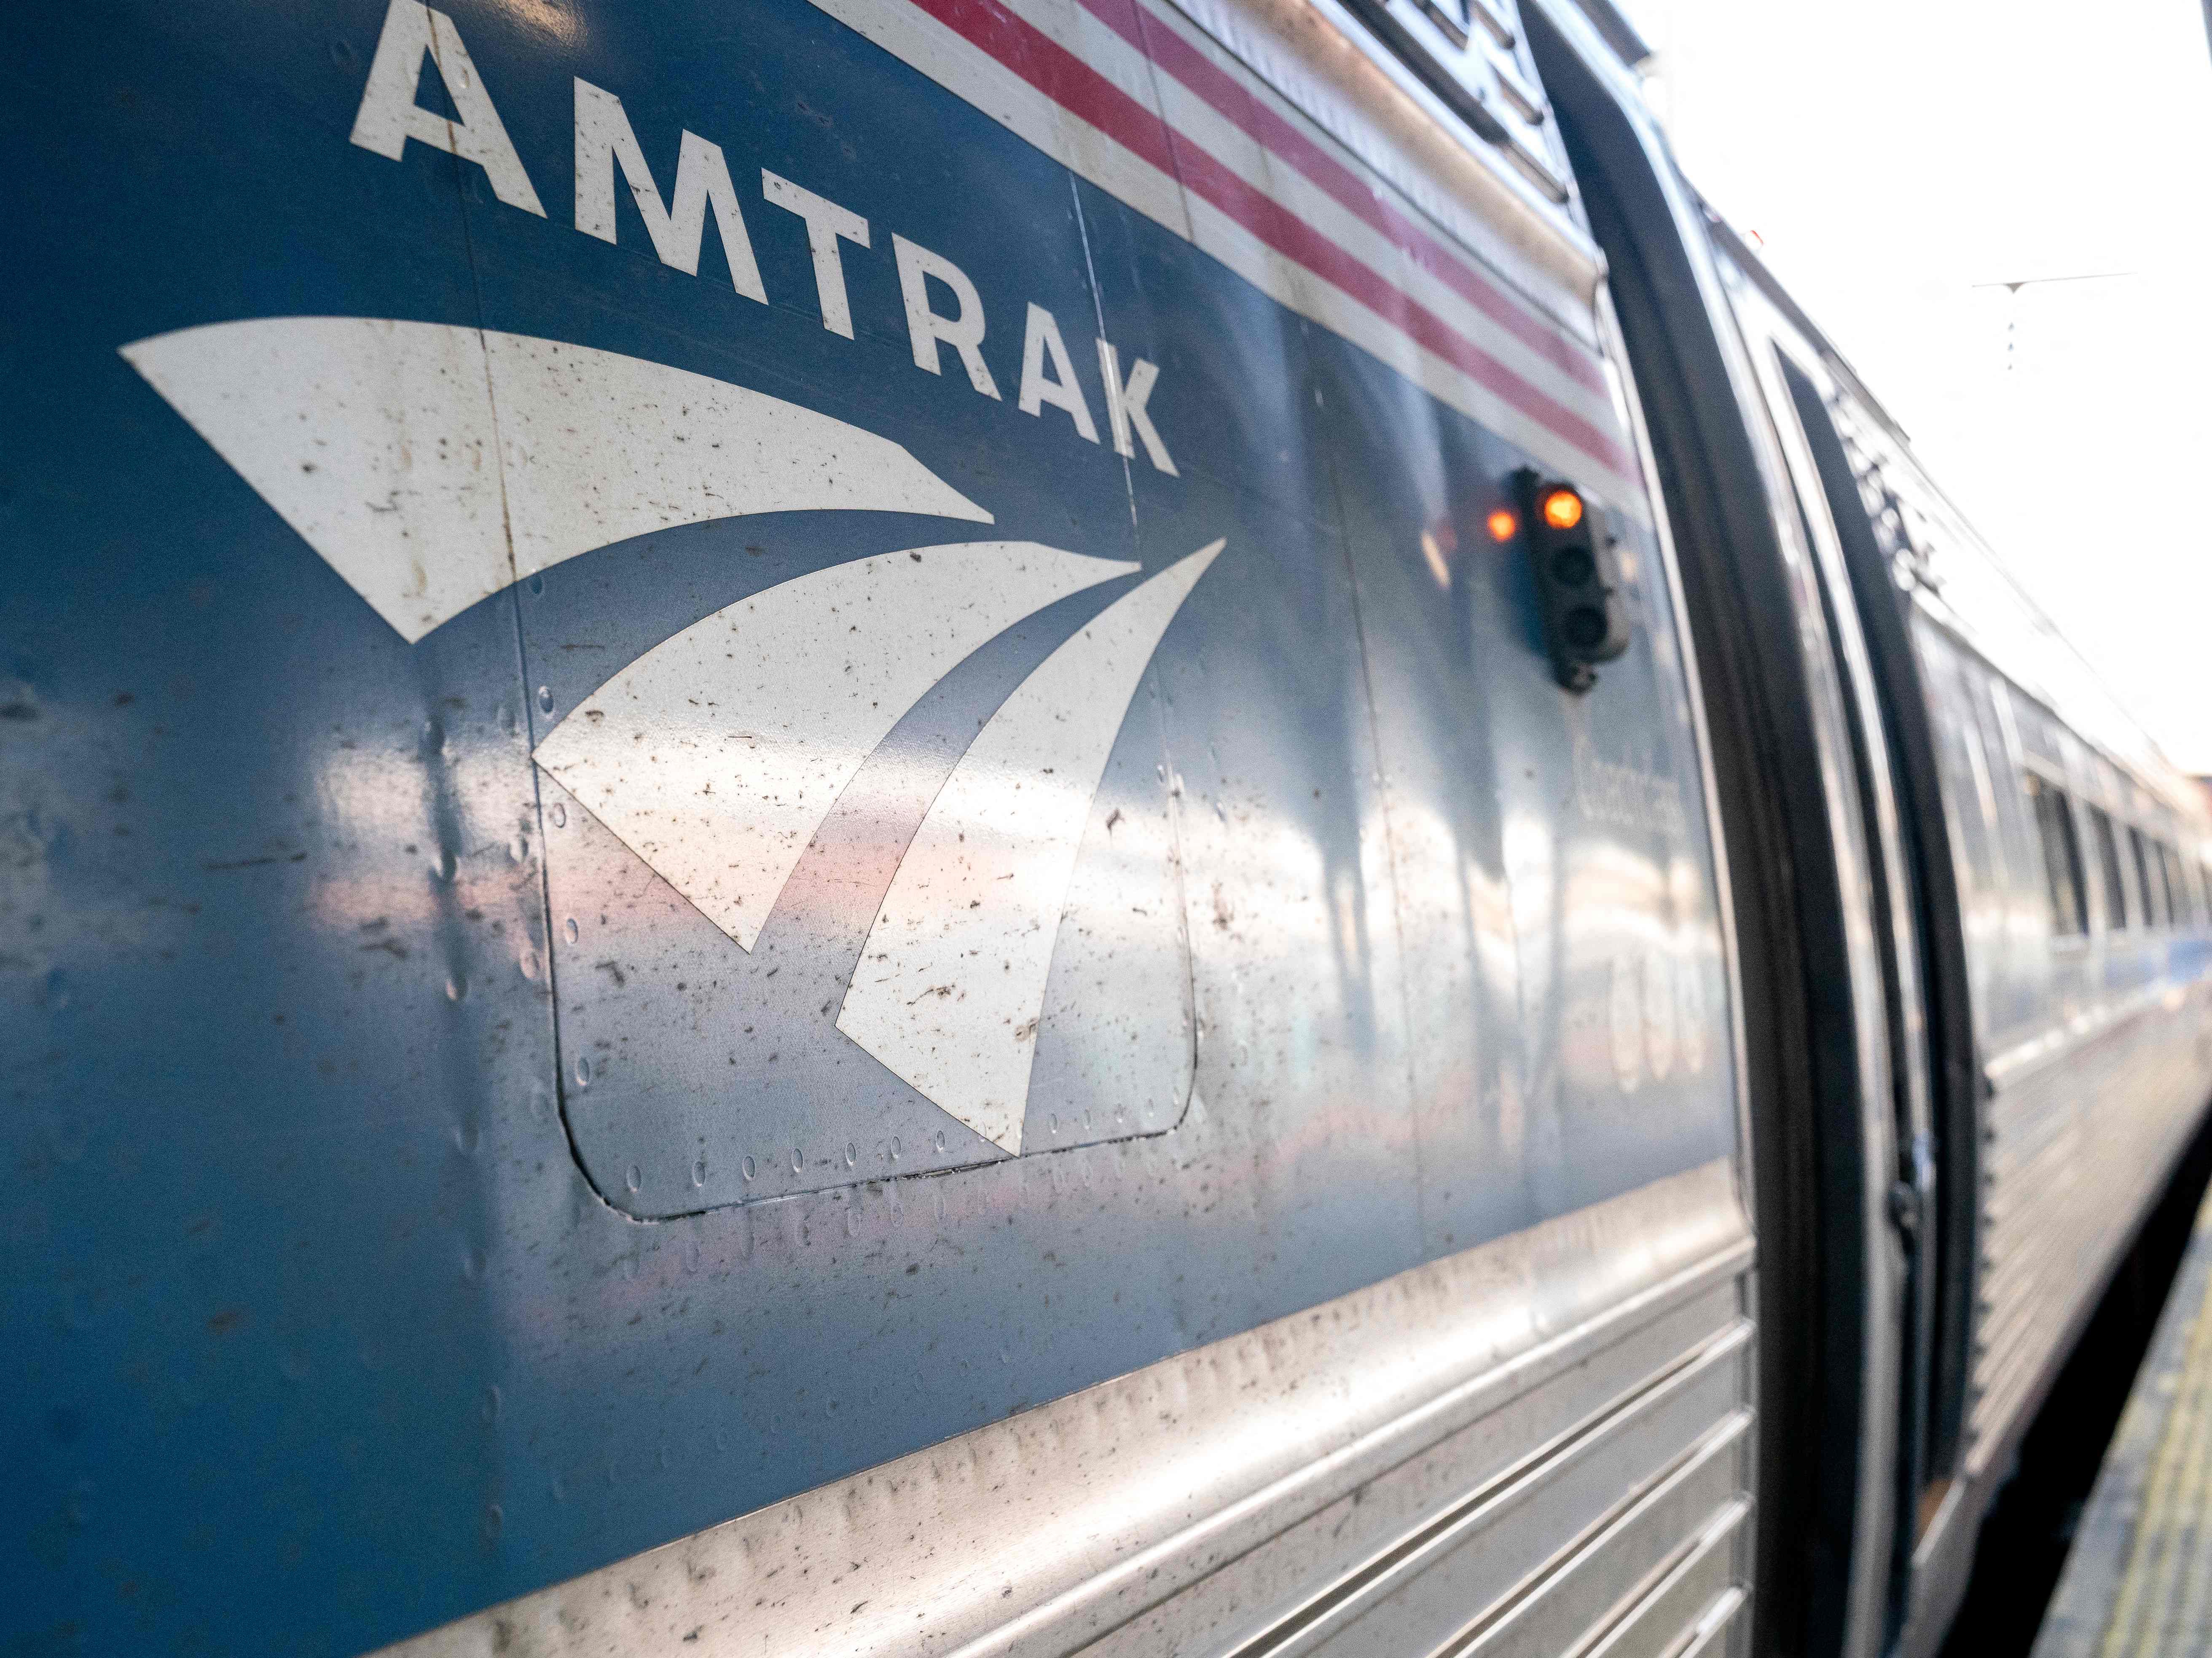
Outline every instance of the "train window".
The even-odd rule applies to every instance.
[[[2140,829],[2130,826],[2128,835],[2143,898],[2144,925],[2156,926],[2170,918],[2168,907],[2161,903],[2162,872],[2158,866],[2156,843],[2148,840]]]
[[[2166,900],[2166,914],[2170,924],[2179,926],[2186,918],[2188,896],[2185,886],[2180,877],[2178,856],[2168,844],[2161,841],[2155,843],[2160,883]]]
[[[1983,752],[1990,774],[1991,800],[2005,852],[2012,914],[2021,915],[2036,902],[2038,853],[2032,842],[2031,813],[2023,808],[2029,804],[2022,792],[1997,786],[1997,781],[2017,760],[2021,750],[2008,687],[2002,679],[1977,663],[1967,670],[1976,709]]]
[[[2025,776],[2043,853],[2046,889],[2054,932],[2063,937],[2083,935],[2087,932],[2085,883],[2080,844],[2067,792],[2032,772]]]
[[[2191,922],[2201,926],[2205,920],[2205,893],[2200,883],[2191,879],[2191,866],[2179,851],[2169,847],[2166,850],[2170,861],[2171,883],[2177,895],[2185,895],[2187,918]]]
[[[2141,920],[2142,901],[2130,903],[2114,826],[2107,811],[2094,805],[2088,808],[2100,879],[2104,890],[2106,927],[2117,931]],[[2140,835],[2135,836],[2138,861],[2142,849]],[[2148,891],[2147,884],[2139,890]]]

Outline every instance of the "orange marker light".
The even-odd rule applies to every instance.
[[[1578,495],[1569,490],[1557,489],[1546,495],[1540,507],[1546,523],[1554,529],[1563,531],[1574,529],[1582,520],[1585,511],[1583,502]]]
[[[1488,531],[1495,541],[1502,543],[1510,540],[1518,531],[1517,517],[1510,511],[1502,507],[1492,512],[1487,516],[1486,525]]]

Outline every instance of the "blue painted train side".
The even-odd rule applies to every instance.
[[[1673,175],[1593,11],[1249,0],[745,0],[744,6],[386,0],[181,12],[124,1],[37,21],[3,75],[20,259],[9,277],[0,891],[10,1096],[3,1632],[11,1651],[814,1651],[1877,1650],[1948,1623],[1947,1586],[2041,1384],[2212,1085],[2200,1021],[2211,819],[1996,586],[1872,399]],[[1864,1430],[1838,1470],[1783,1467],[1771,1382],[1840,1308],[1865,1333],[1829,1356]],[[1562,684],[1536,512],[1558,490],[1629,639],[1587,686]],[[1928,689],[1899,706],[1844,565],[1856,513],[1920,588],[1900,612]],[[1800,1196],[1773,1149],[1795,1122],[1826,1161],[1803,1199],[1856,1249],[1850,1286],[1803,1301],[1772,1213]],[[1792,361],[1880,503],[1825,493],[1774,353]],[[1798,1500],[1820,1507],[1824,1619],[1769,1592]],[[1836,923],[1763,975],[1793,853]],[[1840,1091],[1772,1062],[1768,1005],[1838,1047]],[[1745,448],[1734,520],[1683,484],[1679,446]],[[1983,1102],[1942,1082],[1941,1008],[1970,1027]],[[1940,783],[1873,811],[1917,720]],[[1923,1156],[1924,1248],[1879,1217]],[[1638,288],[1646,241],[1683,262],[1670,312]],[[1723,591],[1746,571],[1783,598],[1747,622]],[[1729,685],[1765,687],[1786,718],[1747,725]],[[1700,380],[1661,348],[1705,339],[1723,371]],[[1960,898],[1915,908],[1939,849]],[[1802,774],[1786,835],[1752,821]],[[1910,1504],[1948,1479],[1940,1524],[1915,1533]]]

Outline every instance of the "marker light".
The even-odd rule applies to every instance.
[[[1486,527],[1493,540],[1501,543],[1510,541],[1519,529],[1517,517],[1510,510],[1500,508],[1493,511],[1487,516]]]
[[[1623,600],[1616,536],[1572,483],[1522,468],[1510,480],[1521,522],[1518,539],[1527,553],[1553,677],[1563,689],[1579,695],[1596,683],[1595,665],[1619,658],[1632,642],[1631,621]]]

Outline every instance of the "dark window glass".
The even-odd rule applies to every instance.
[[[2033,803],[2042,850],[2047,893],[2054,932],[2062,936],[2085,934],[2087,930],[2085,885],[2080,844],[2069,799],[2064,790],[2031,773],[2025,780]]]
[[[2167,919],[2171,924],[2180,926],[2187,917],[2189,901],[2186,888],[2181,878],[2178,854],[2166,842],[2159,841],[2156,845],[2161,886],[2166,897]]]
[[[2108,814],[2101,807],[2089,807],[2094,847],[2105,896],[2106,923],[2110,929],[2125,928],[2131,924],[2133,906],[2129,899],[2115,829]]]
[[[2163,884],[2158,864],[2156,844],[2143,835],[2140,829],[2130,827],[2128,833],[2143,897],[2146,926],[2159,926],[2167,919],[2167,912],[2160,902]]]

